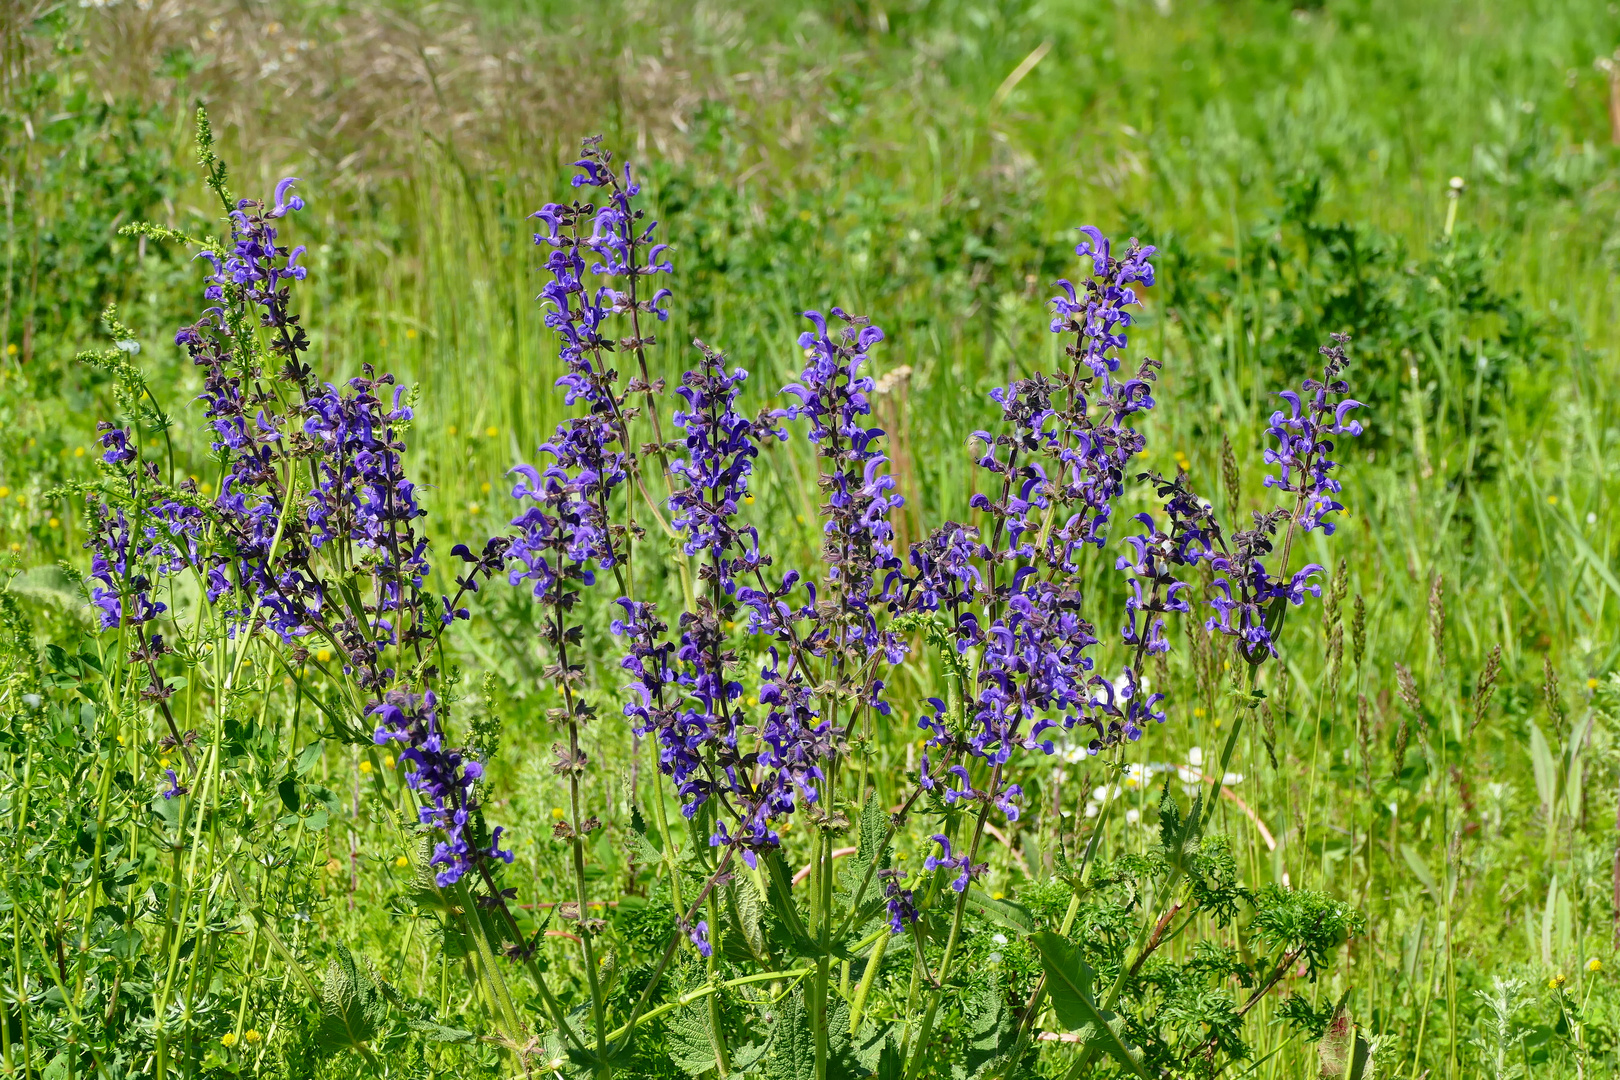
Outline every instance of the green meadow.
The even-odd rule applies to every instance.
[[[264,651],[261,712],[219,721],[196,673],[169,698],[230,768],[297,779],[270,863],[241,862],[211,815],[176,824],[145,805],[177,757],[151,701],[110,694],[122,640],[91,617],[84,487],[100,478],[97,421],[123,415],[116,377],[75,357],[111,344],[100,313],[115,304],[162,423],[139,428],[146,455],[208,496],[219,484],[193,366],[173,335],[200,316],[205,265],[179,244],[119,231],[136,220],[199,236],[227,228],[196,164],[195,109],[206,105],[234,193],[260,198],[291,175],[308,207],[283,222],[283,241],[308,246],[295,299],[317,378],[338,382],[371,365],[412,388],[407,458],[434,546],[433,588],[453,592],[451,544],[480,544],[515,515],[510,476],[565,418],[556,335],[545,325],[533,211],[566,199],[581,138],[592,135],[635,171],[673,262],[671,314],[646,352],[654,374],[677,384],[699,339],[748,371],[741,411],[777,406],[804,363],[802,311],[840,306],[882,326],[872,407],[904,507],[891,516],[901,550],[947,519],[969,521],[976,431],[999,421],[991,390],[1064,361],[1048,304],[1057,278],[1079,278],[1078,225],[1158,248],[1127,356],[1162,360],[1140,471],[1176,472],[1237,519],[1273,505],[1261,457],[1276,392],[1308,378],[1330,333],[1346,333],[1365,434],[1341,447],[1340,529],[1297,541],[1343,598],[1293,614],[1253,697],[1242,697],[1236,653],[1191,619],[1147,669],[1168,716],[1117,754],[1028,755],[1024,815],[986,848],[979,888],[1019,919],[1050,917],[1052,888],[1083,848],[1109,861],[1158,849],[1164,793],[1189,803],[1241,721],[1215,821],[1248,888],[1311,888],[1365,918],[1316,979],[1290,967],[1247,1018],[1247,1052],[1212,1075],[1271,1079],[1349,1075],[1322,1034],[1283,1022],[1287,994],[1352,1026],[1370,1078],[1598,1077],[1620,1070],[1620,473],[1620,72],[1620,6],[1597,1],[893,0],[431,4],[5,0],[0,15],[0,521],[0,976],[7,1076],[586,1076],[552,1052],[541,1007],[522,1000],[542,1065],[493,1036],[502,1010],[413,897],[414,850],[395,826],[373,749],[332,735],[338,691],[306,691]],[[544,913],[576,888],[555,826],[570,795],[553,762],[539,623],[521,591],[489,586],[445,656],[488,763],[486,813],[506,826],[516,860],[503,872],[551,985],[570,1009],[590,998],[571,933]],[[608,612],[584,617],[594,706],[583,791],[606,827],[590,840],[589,887],[610,909],[623,967],[656,931],[625,845],[656,762],[624,729]],[[817,566],[822,544],[814,447],[800,437],[762,448],[745,514],[784,566]],[[945,669],[921,644],[889,678],[894,710],[867,748],[877,802],[898,807],[918,769],[918,718]],[[322,1036],[337,963],[348,983],[393,987],[392,1034],[334,1042]],[[1055,1034],[1008,1066],[939,1065],[931,1075],[1134,1076],[1118,1059],[1085,1060]],[[727,1065],[692,1061],[669,1013],[648,1022],[626,1076],[726,1075]],[[1126,595],[1111,543],[1085,565],[1088,613],[1115,664]],[[968,928],[970,965],[1040,971],[1033,947],[989,917]],[[125,936],[94,945],[85,883],[103,873]],[[119,867],[99,871],[107,816],[129,788]],[[820,838],[798,823],[782,834],[789,869],[809,863]],[[925,828],[896,833],[894,865],[916,867],[930,852]],[[903,1007],[909,968],[873,988],[872,1010]],[[1143,485],[1128,489],[1116,520],[1157,508]],[[745,1026],[746,984],[709,1021]],[[944,1040],[981,1034],[945,1000]],[[1195,927],[1249,956],[1245,928]],[[835,992],[853,996],[862,962],[845,959]],[[102,969],[145,987],[125,1007]],[[1192,931],[1163,954],[1191,958]]]

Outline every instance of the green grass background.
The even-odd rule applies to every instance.
[[[504,520],[504,469],[528,456],[559,416],[554,345],[541,323],[525,215],[564,195],[570,149],[592,132],[636,165],[674,245],[676,316],[659,329],[658,363],[678,374],[697,335],[751,371],[755,406],[795,371],[800,310],[841,304],[886,328],[878,371],[911,370],[879,411],[895,437],[907,537],[967,508],[967,434],[994,418],[987,390],[1055,357],[1043,304],[1054,278],[1075,272],[1073,227],[1086,223],[1160,246],[1159,272],[1132,345],[1165,361],[1160,408],[1146,424],[1153,468],[1185,461],[1200,489],[1216,496],[1223,436],[1247,467],[1242,499],[1261,507],[1259,452],[1270,392],[1305,377],[1327,332],[1350,330],[1370,434],[1344,456],[1346,522],[1312,557],[1347,566],[1368,613],[1368,653],[1330,694],[1314,617],[1290,626],[1287,706],[1274,679],[1276,768],[1254,734],[1240,745],[1238,792],[1270,826],[1275,852],[1233,813],[1253,873],[1358,899],[1372,921],[1323,995],[1349,989],[1358,1021],[1387,1036],[1390,1075],[1443,1075],[1454,1043],[1463,1075],[1572,1076],[1571,1037],[1613,1069],[1620,1010],[1615,978],[1618,600],[1615,548],[1617,174],[1606,67],[1620,42],[1617,6],[1598,2],[1335,0],[1298,9],[1272,2],[939,2],[491,4],[427,9],[302,1],[277,5],[115,5],[10,14],[4,36],[0,544],[30,569],[17,583],[45,637],[78,632],[48,567],[84,557],[74,508],[40,497],[63,480],[90,474],[92,427],[111,395],[71,356],[98,343],[94,313],[117,301],[166,408],[195,422],[197,381],[170,342],[177,322],[196,317],[200,274],[181,254],[116,236],[116,226],[140,216],[190,230],[217,227],[190,164],[190,110],[208,103],[244,194],[296,174],[310,206],[286,231],[311,249],[300,305],[322,372],[336,379],[370,362],[419,387],[412,453],[440,543],[486,535]],[[549,887],[547,733],[523,721],[521,676],[513,675],[502,779],[537,896]],[[787,564],[814,557],[813,496],[802,446],[775,453],[755,509]],[[1183,696],[1131,760],[1172,763],[1221,739],[1223,712]],[[1475,676],[1495,644],[1506,660],[1499,692],[1477,734],[1467,734]],[[390,928],[364,904],[331,924],[389,954]],[[498,606],[467,666],[506,671]],[[1478,995],[1509,973],[1528,986],[1503,1019]],[[1559,1032],[1556,976],[1587,1006],[1580,1032]],[[1258,1075],[1301,1076],[1310,1059],[1294,1047]],[[1396,662],[1416,672],[1417,709],[1397,694]],[[204,475],[205,447],[182,438],[180,466]],[[1544,657],[1561,680],[1561,719],[1543,693]],[[1431,634],[1430,594],[1444,578],[1445,631]],[[1401,718],[1413,733],[1403,772],[1393,772]],[[910,734],[887,736],[896,784]],[[1003,861],[995,887],[1015,892],[1023,871]],[[373,881],[356,887],[386,896],[386,851]],[[1098,569],[1096,591],[1117,601],[1111,570]],[[902,694],[927,690],[924,664]]]

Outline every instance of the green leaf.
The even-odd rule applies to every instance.
[[[889,864],[889,817],[874,792],[869,794],[860,818],[857,851],[847,862],[844,869],[846,886],[850,893],[859,888],[869,869],[876,870],[886,869]]]
[[[766,906],[753,881],[747,875],[739,875],[724,891],[729,927],[724,939],[724,948],[728,957],[745,963],[754,962],[761,964],[768,970],[773,966],[766,934]]]
[[[769,1049],[769,1039],[754,1043],[750,1043],[744,1046],[731,1048],[730,1055],[733,1075],[749,1072],[755,1069],[760,1063]]]
[[[288,812],[295,814],[299,811],[301,804],[299,795],[297,777],[292,774],[283,778],[277,785],[277,791],[282,803]]]
[[[965,1055],[961,1063],[952,1063],[952,1080],[979,1080],[992,1072],[1014,1045],[1016,1033],[1012,1010],[1008,1009],[1004,993],[998,984],[974,986],[963,997],[963,1026],[966,1037]]]
[[[477,1037],[471,1032],[442,1025],[427,1020],[413,1019],[407,1022],[407,1027],[431,1042],[458,1043],[472,1043]]]
[[[766,868],[765,883],[769,894],[768,898],[766,926],[771,942],[791,956],[818,957],[823,953],[819,944],[807,935],[795,901],[788,887],[788,872],[782,861],[780,852],[772,850],[763,856],[760,863]]]
[[[1402,856],[1418,881],[1424,886],[1437,906],[1443,906],[1442,895],[1437,882],[1422,856],[1411,844],[1401,844]]]
[[[1555,813],[1557,792],[1557,763],[1549,742],[1537,723],[1532,720],[1530,724],[1530,746],[1533,771],[1538,797],[1545,812],[1550,815]]]
[[[1168,777],[1164,784],[1159,805],[1161,846],[1167,862],[1178,869],[1186,870],[1190,858],[1196,850],[1198,840],[1202,830],[1202,792],[1195,797],[1189,813],[1183,818],[1179,804],[1170,791]]]
[[[1067,1029],[1081,1033],[1086,1045],[1107,1054],[1136,1075],[1150,1080],[1150,1075],[1119,1034],[1121,1022],[1111,1014],[1100,1009],[1090,994],[1095,972],[1080,958],[1079,948],[1057,934],[1044,931],[1031,936],[1030,941],[1040,953],[1047,981],[1048,992],[1058,1021]]]
[[[899,1043],[900,1030],[897,1025],[877,1022],[868,1017],[862,1023],[852,1042],[852,1055],[857,1063],[869,1073],[880,1072],[885,1053],[898,1053],[901,1049]]]
[[[1369,1043],[1362,1035],[1359,1029],[1355,1032],[1350,1062],[1345,1074],[1345,1080],[1371,1080],[1372,1075],[1370,1071],[1371,1048]]]
[[[993,898],[974,885],[969,887],[967,910],[980,915],[993,922],[1027,935],[1035,930],[1034,918],[1031,912],[1021,904],[1011,900]]]
[[[318,740],[305,747],[298,757],[294,769],[294,775],[302,776],[309,772],[319,761],[324,749],[324,741]]]
[[[802,990],[796,988],[783,1002],[774,1027],[770,1048],[764,1063],[764,1074],[767,1080],[815,1080],[815,1041],[803,1000]]]
[[[663,862],[664,855],[656,837],[649,834],[646,823],[638,808],[632,807],[631,828],[626,836],[626,847],[631,861],[641,866],[653,866]]]
[[[666,1022],[667,1050],[672,1061],[692,1078],[717,1069],[717,1040],[711,1021],[708,999],[703,998],[676,1009]]]
[[[161,794],[152,800],[150,806],[153,812],[164,824],[167,830],[172,831],[178,829],[180,824],[183,800],[179,798],[171,799],[164,799]]]
[[[328,1053],[347,1048],[360,1050],[376,1036],[387,1015],[387,1001],[378,980],[368,967],[358,965],[349,950],[343,944],[338,944],[326,970],[322,994],[322,1018],[315,1035],[316,1045]]]

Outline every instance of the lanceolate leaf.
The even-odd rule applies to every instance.
[[[969,887],[967,910],[1023,934],[1032,933],[1035,926],[1033,917],[1027,908],[1015,901],[993,898],[975,886]]]
[[[1150,1075],[1119,1034],[1115,1017],[1099,1008],[1091,992],[1095,972],[1080,958],[1078,948],[1051,931],[1032,934],[1031,941],[1040,953],[1052,1004],[1061,1025],[1082,1035],[1087,1046],[1107,1054],[1136,1075],[1147,1079]]]

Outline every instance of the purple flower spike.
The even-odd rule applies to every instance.
[[[398,755],[400,761],[414,763],[414,769],[406,772],[406,784],[421,795],[425,803],[417,810],[420,822],[441,829],[446,839],[437,844],[429,864],[440,868],[434,877],[441,888],[453,885],[472,869],[480,856],[512,862],[513,854],[498,848],[503,828],[494,829],[489,848],[480,851],[471,845],[467,827],[477,806],[473,786],[483,773],[483,766],[465,750],[448,748],[438,721],[436,696],[430,691],[420,695],[393,690],[369,712],[378,722],[373,740],[380,746],[394,741],[404,744]]]

